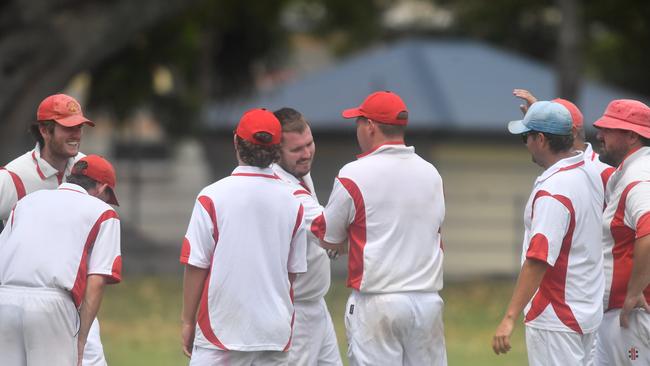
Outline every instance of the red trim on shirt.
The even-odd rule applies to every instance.
[[[603,183],[603,187],[606,191],[606,187],[609,180],[611,176],[616,170],[614,167],[608,167],[601,172],[600,176]]]
[[[229,350],[218,338],[215,334],[210,319],[208,305],[208,300],[209,286],[211,275],[211,269],[205,280],[204,287],[201,296],[199,308],[197,317],[199,326],[202,332],[206,339],[216,346],[224,350]]]
[[[215,244],[218,242],[219,234],[217,223],[217,219],[216,212],[213,201],[209,197],[205,196],[199,196],[198,200],[209,215],[211,219],[213,226],[213,237]]]
[[[554,172],[544,179],[545,180],[560,172],[562,172],[574,169],[579,167],[585,164],[585,162],[586,161],[582,160],[580,162],[570,165],[563,167]]]
[[[119,219],[119,217],[114,210],[107,210],[99,217],[91,229],[89,233],[83,249],[82,255],[74,284],[71,291],[74,303],[78,308],[81,304],[85,293],[88,271],[88,257],[98,235],[102,223],[110,219]],[[119,282],[121,278],[112,278],[115,282]]]
[[[313,235],[321,240],[323,240],[325,235],[326,229],[326,224],[324,216],[324,214],[321,214],[313,220],[310,229],[313,234]]]
[[[356,156],[357,158],[358,159],[366,156],[373,153],[374,152],[380,148],[387,145],[403,145],[405,144],[403,140],[399,141],[395,140],[397,141],[390,141],[386,142],[374,147],[370,150]]]
[[[23,198],[26,194],[26,190],[21,178],[15,173],[3,167],[0,170],[6,170],[9,174],[12,179],[13,182],[15,187],[17,196],[17,200],[19,200]]]
[[[285,352],[289,350],[292,340],[294,327],[295,315],[295,308],[292,313],[291,326],[291,330],[290,334],[289,339],[282,352]],[[290,276],[289,280],[290,282],[290,299],[292,304],[294,304],[294,291],[293,287],[294,281],[293,281]]]
[[[39,176],[42,180],[45,180],[46,178],[42,171],[41,170],[36,157],[35,152],[35,151],[32,152],[32,156],[34,163],[35,163],[37,172]]]
[[[364,263],[363,258],[363,253],[366,243],[366,215],[364,199],[358,186],[349,178],[336,177],[351,196],[355,207],[355,216],[348,228],[349,249],[348,264],[348,273],[347,286],[359,290],[363,275],[363,267]]]
[[[292,193],[294,194],[292,195],[297,196],[302,194],[311,196],[311,193],[309,191],[305,190],[297,190]]]
[[[565,290],[569,256],[576,223],[576,217],[574,208],[571,201],[568,197],[560,195],[553,195],[546,191],[540,190],[535,195],[532,205],[532,210],[534,213],[534,204],[538,198],[546,196],[554,198],[564,205],[568,210],[570,214],[570,220],[568,229],[563,239],[559,255],[555,262],[554,266],[548,267],[537,292],[531,302],[531,306],[525,317],[525,322],[530,322],[539,316],[549,304],[551,305],[555,313],[561,322],[569,328],[580,334],[584,334],[565,298],[566,295]],[[544,258],[545,263],[548,259]]]
[[[273,179],[280,179],[280,177],[274,174],[274,175],[265,174],[253,173],[234,173],[230,175],[233,176],[238,176],[257,177],[261,177]]]
[[[180,262],[183,264],[188,264],[191,251],[191,245],[188,239],[185,237],[183,240],[181,249]]]
[[[296,219],[295,225],[292,234],[292,238],[294,238],[297,231],[301,224],[302,224],[303,220],[304,209],[302,204],[300,204]]]
[[[112,267],[112,278],[109,279],[109,281],[115,283],[120,282],[122,278],[121,274],[122,268],[122,260],[121,255],[118,255],[114,260]],[[116,281],[114,280],[117,279]]]
[[[303,179],[300,179],[299,182],[300,185],[307,191],[311,194],[311,190],[304,181]]]
[[[639,149],[644,146],[638,146],[629,151],[625,156],[617,168],[617,172],[618,171],[622,170],[625,162],[629,156],[630,156],[639,150]]]
[[[641,216],[637,222],[635,239],[638,239],[650,234],[650,212],[647,212]]]
[[[546,263],[548,262],[548,239],[542,233],[538,233],[533,236],[530,242],[529,247],[526,254],[526,259],[534,259],[539,260]]]
[[[642,181],[635,181],[627,185],[621,194],[615,214],[610,224],[610,231],[615,244],[612,249],[613,261],[613,267],[612,280],[608,305],[606,310],[622,308],[627,292],[627,287],[631,274],[633,263],[633,259],[634,243],[637,236],[634,230],[625,225],[624,219],[627,197],[631,189]],[[644,291],[646,301],[650,301],[650,285]],[[648,214],[644,214],[644,217]]]

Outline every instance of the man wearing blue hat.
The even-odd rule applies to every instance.
[[[596,331],[602,319],[602,298],[604,291],[603,263],[601,245],[602,232],[601,228],[603,185],[591,164],[585,164],[582,152],[573,150],[572,121],[569,109],[557,102],[539,101],[530,106],[523,120],[509,122],[509,132],[521,136],[534,162],[546,169],[536,180],[524,212],[525,229],[522,254],[522,266],[514,292],[504,317],[496,330],[492,346],[496,354],[507,353],[511,349],[510,336],[520,312],[524,311],[527,350],[530,365],[587,365],[590,361],[590,355]]]

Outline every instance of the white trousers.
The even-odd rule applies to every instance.
[[[444,303],[438,293],[418,293],[414,292],[385,294],[363,294],[353,290],[348,300],[345,317],[346,331],[348,339],[348,355],[351,366],[397,366],[401,365],[412,366],[447,365],[447,361],[444,338],[443,311]]]
[[[311,301],[295,301],[294,305],[295,313],[294,330],[289,351],[289,366],[341,366],[342,363],[332,320],[324,299],[320,298],[319,300]]]
[[[4,366],[67,366],[76,365],[77,359],[77,344],[78,314],[71,297],[67,292],[55,289],[28,288],[0,286],[0,363]]]
[[[595,340],[595,332],[585,334],[581,334],[570,332],[552,331],[525,326],[525,333],[529,364],[531,366],[554,366],[558,365],[575,366],[586,366],[590,365],[592,347]]]
[[[616,366],[629,365],[633,366],[644,365],[650,365],[650,315],[643,310],[639,309],[635,309],[629,316],[629,328],[622,328],[619,323],[620,309],[615,309],[609,311],[604,314],[603,320],[598,330],[594,360],[594,365],[599,366]]]
[[[250,352],[232,351],[225,351],[221,350],[204,348],[194,346],[189,366],[288,366],[288,352],[274,351],[254,351]]]
[[[86,344],[84,350],[82,366],[107,366],[107,362],[106,362],[100,336],[100,329],[99,324],[97,318],[95,318],[90,328]]]

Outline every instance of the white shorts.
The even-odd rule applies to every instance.
[[[77,333],[79,322],[77,310],[69,293],[56,289],[11,287],[7,286],[0,286],[0,355],[2,366],[19,366],[34,365],[65,366],[76,365],[77,359]]]
[[[637,366],[640,365],[650,365],[650,315],[643,310],[639,309],[635,309],[629,316],[629,328],[622,328],[619,323],[620,309],[615,309],[609,311],[604,314],[603,320],[598,330],[594,365],[599,366],[610,365],[614,366],[627,365]]]
[[[348,344],[348,355],[351,366],[401,365],[410,366],[447,365],[447,361],[444,338],[443,313],[444,302],[437,293],[421,293],[413,292],[386,294],[363,294],[353,290],[346,307],[345,321]]]
[[[254,351],[250,352],[232,351],[225,351],[221,350],[204,348],[194,346],[189,366],[288,366],[288,352],[276,351]]]
[[[526,326],[525,333],[529,364],[531,366],[544,366],[567,365],[586,366],[590,365],[591,353],[595,339],[595,332],[585,334],[581,334],[570,332],[552,331]]]
[[[86,344],[84,350],[82,366],[107,366],[104,354],[100,336],[100,328],[97,319],[94,320],[90,328]]]
[[[342,364],[333,323],[324,299],[320,298],[319,300],[311,301],[295,301],[294,305],[295,313],[294,330],[289,351],[289,365],[294,366],[341,366]]]

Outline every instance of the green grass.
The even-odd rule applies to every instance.
[[[103,345],[109,364],[113,366],[174,366],[187,364],[187,359],[182,355],[180,343],[180,319],[182,288],[181,278],[141,277],[129,279],[120,285],[109,287],[105,295],[100,315]],[[492,335],[505,309],[512,290],[513,282],[488,281],[448,284],[442,294],[445,304],[445,331],[449,365],[521,365],[527,363],[522,322],[517,323],[512,341],[514,347],[508,355],[495,356],[491,349]],[[343,314],[349,291],[342,280],[336,280],[326,298],[334,322],[341,351],[344,357],[347,349],[343,321]]]

